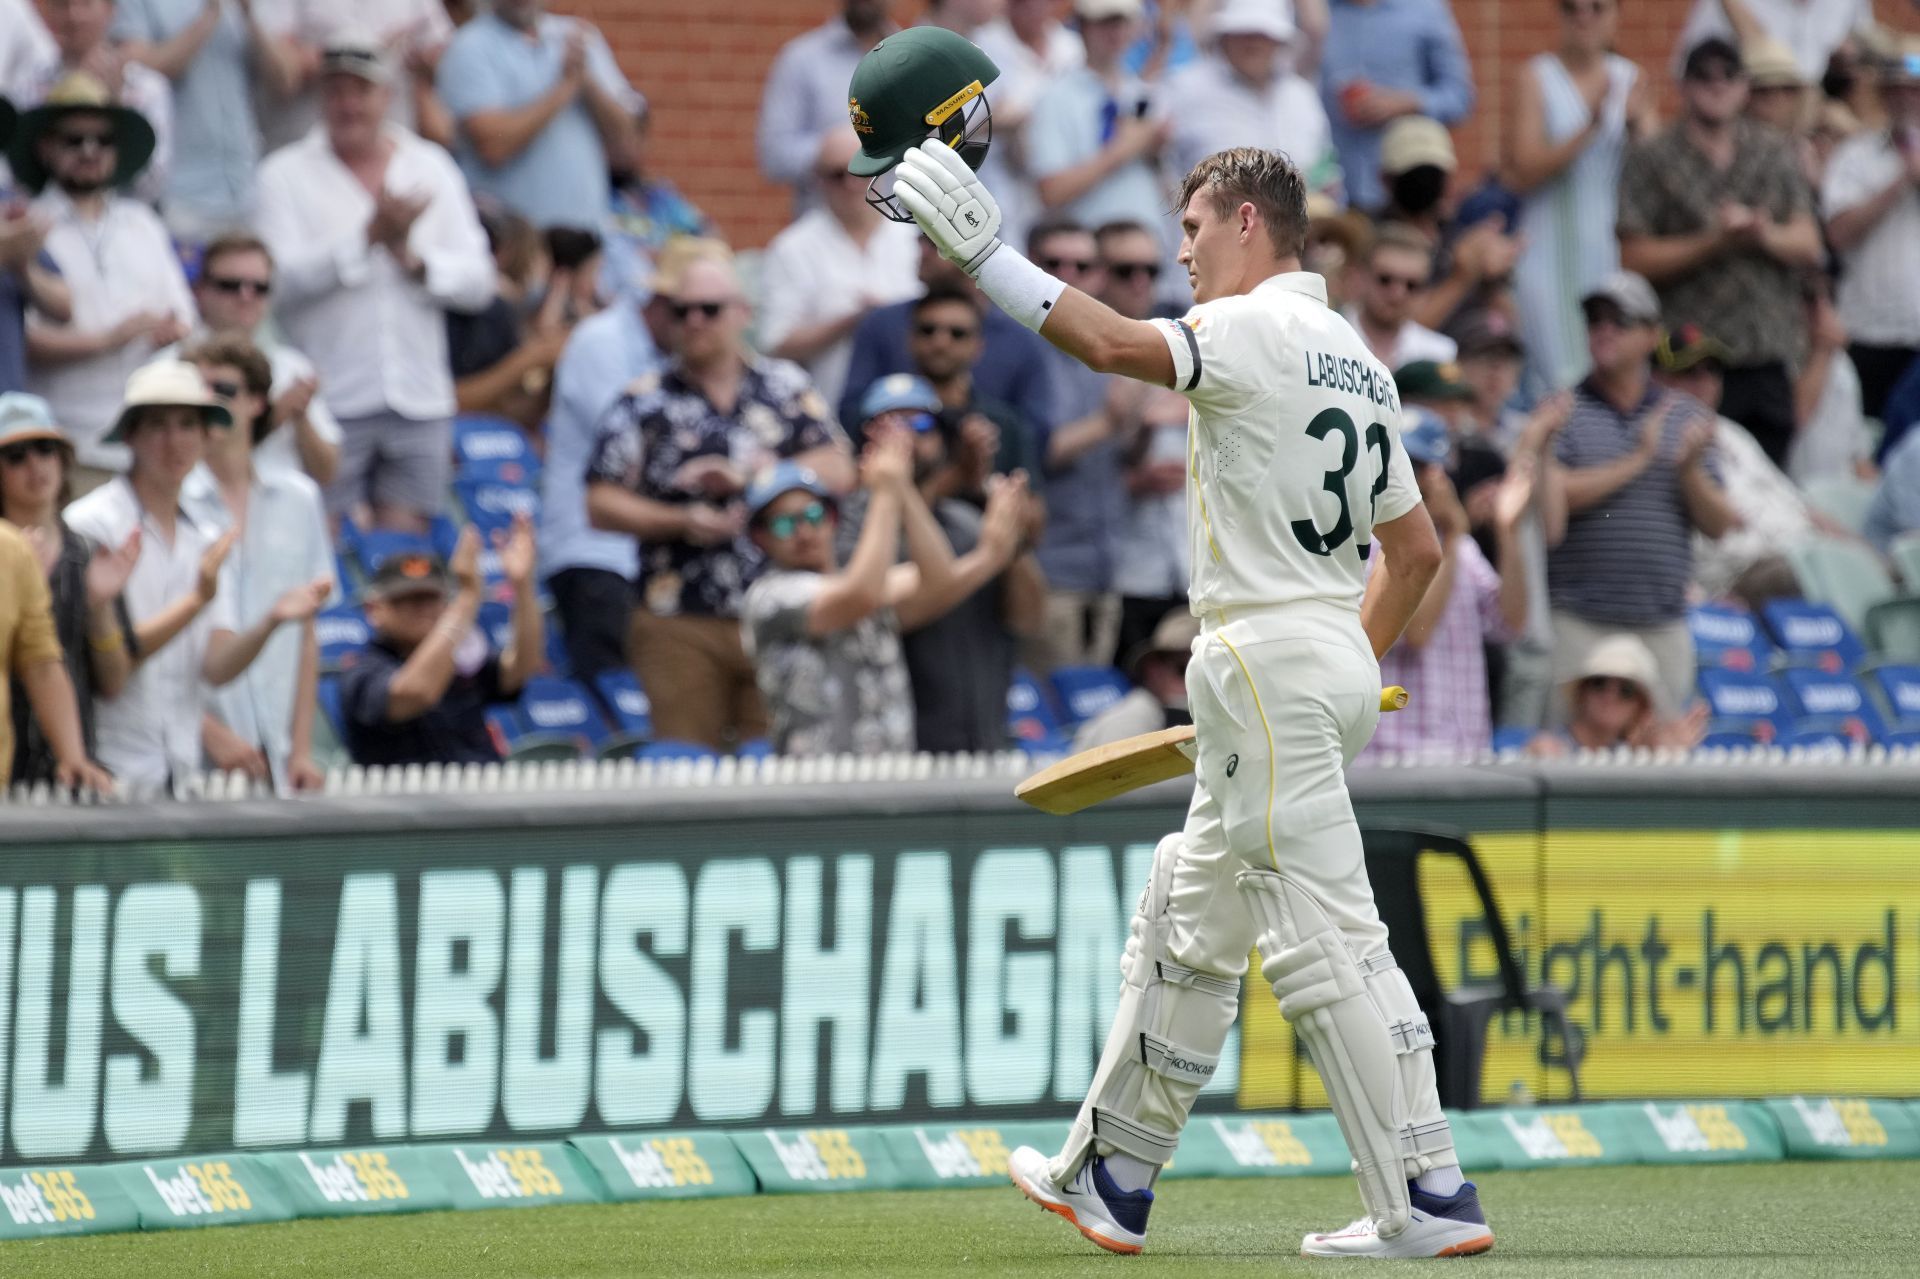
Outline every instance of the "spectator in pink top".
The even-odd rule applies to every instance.
[[[1444,550],[1443,565],[1401,639],[1380,662],[1382,685],[1400,685],[1414,691],[1407,709],[1384,717],[1362,759],[1378,759],[1382,754],[1449,755],[1484,750],[1491,743],[1491,717],[1485,644],[1507,642],[1525,630],[1529,608],[1516,531],[1532,500],[1533,475],[1526,463],[1517,460],[1503,480],[1495,502],[1496,566],[1489,564],[1470,532],[1468,516],[1446,472],[1451,450],[1445,423],[1426,409],[1408,408],[1400,443],[1414,464],[1422,496]]]

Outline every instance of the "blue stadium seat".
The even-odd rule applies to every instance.
[[[614,732],[601,747],[601,759],[629,756],[652,738],[649,700],[632,672],[628,670],[603,671],[595,678],[593,686],[614,727]]]
[[[1888,665],[1875,668],[1871,673],[1872,685],[1879,694],[1891,734],[1920,730],[1920,666],[1906,665]]]
[[[457,545],[460,526],[449,516],[443,513],[434,516],[430,522],[428,538],[436,554],[440,555],[443,560],[450,560]]]
[[[1687,620],[1698,664],[1703,669],[1716,667],[1736,671],[1765,671],[1771,659],[1771,644],[1752,613],[1738,605],[1713,603],[1698,605],[1688,610]]]
[[[563,634],[554,617],[548,614],[544,630],[546,649],[544,656],[546,672],[556,678],[571,679],[570,658]]]
[[[1051,675],[1051,682],[1067,723],[1076,725],[1093,718],[1126,696],[1132,686],[1123,673],[1113,667],[1081,666],[1057,668]]]
[[[660,761],[714,759],[718,757],[716,752],[701,743],[674,740],[653,741],[640,748],[636,757],[643,760],[656,760]]]
[[[1762,673],[1717,669],[1703,669],[1699,674],[1699,687],[1714,720],[1745,724],[1756,721],[1767,726],[1764,730],[1755,725],[1756,740],[1771,741],[1784,734],[1788,726],[1788,712],[1782,691],[1772,678]],[[1712,725],[1709,731],[1714,731],[1720,725]]]
[[[738,757],[744,759],[771,758],[775,753],[772,742],[765,737],[746,740],[741,743],[735,752]]]
[[[1537,734],[1538,730],[1525,727],[1510,727],[1497,729],[1492,733],[1491,748],[1496,754],[1508,751],[1524,750]]]
[[[464,481],[481,481],[523,487],[530,486],[539,473],[539,461],[534,455],[524,432],[515,423],[484,415],[464,415],[455,419],[453,426],[456,477]]]
[[[486,710],[486,719],[490,734],[503,759],[533,762],[549,760],[561,761],[578,759],[582,752],[583,738],[575,734],[557,734],[535,731],[524,721],[515,707],[496,705]]]
[[[492,532],[510,529],[515,514],[524,511],[537,519],[539,512],[538,494],[531,489],[486,481],[459,480],[455,485],[455,493],[469,521],[479,528],[484,538],[490,538]]]
[[[1878,740],[1885,731],[1880,716],[1863,686],[1851,676],[1802,667],[1791,667],[1780,674],[1789,691],[1791,707],[1802,720],[1794,726],[1797,732],[1807,720],[1823,721],[1818,727],[1831,727],[1843,733],[1849,740],[1866,744]]]
[[[353,664],[360,652],[371,641],[372,633],[364,616],[357,607],[343,605],[325,609],[316,615],[315,624],[321,672],[337,672]]]
[[[1889,730],[1882,740],[1882,745],[1889,747],[1903,747],[1911,749],[1920,749],[1920,728],[1909,730]]]
[[[1024,748],[1031,750],[1059,750],[1064,740],[1059,718],[1050,703],[1044,687],[1026,670],[1016,670],[1009,685],[1007,699],[1009,736]]]
[[[595,752],[608,735],[608,728],[595,699],[585,687],[574,681],[549,677],[536,677],[528,681],[517,702],[520,719],[532,733],[582,738]]]
[[[1740,749],[1772,744],[1775,739],[1775,730],[1771,722],[1766,720],[1728,720],[1711,722],[1700,744],[1701,748],[1723,748]]]
[[[1824,717],[1797,719],[1780,745],[1791,748],[1847,747],[1855,743],[1870,744],[1856,734],[1860,723],[1856,720],[1843,721]]]
[[[364,574],[370,579],[384,561],[395,555],[414,554],[432,554],[434,549],[427,538],[415,534],[386,530],[369,530],[361,533],[355,541],[355,556]]]
[[[512,642],[512,616],[510,606],[504,602],[489,600],[481,604],[476,617],[476,624],[486,636],[494,652],[503,652]]]
[[[1763,619],[1789,665],[1812,667],[1831,673],[1851,672],[1865,656],[1865,647],[1841,616],[1831,606],[1806,601],[1781,599],[1768,602],[1762,609]]]

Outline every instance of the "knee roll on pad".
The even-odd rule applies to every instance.
[[[1383,1238],[1401,1232],[1410,1218],[1407,1179],[1433,1167],[1456,1163],[1449,1126],[1438,1105],[1431,1061],[1432,1033],[1406,979],[1387,952],[1357,958],[1316,898],[1297,882],[1273,871],[1246,871],[1238,879],[1259,928],[1263,976],[1272,986],[1282,1011],[1308,1049],[1352,1154],[1364,1201]]]
[[[1125,977],[1118,1008],[1087,1098],[1062,1151],[1051,1161],[1050,1174],[1062,1187],[1075,1176],[1088,1153],[1125,1152],[1153,1165],[1170,1161],[1195,1096],[1214,1075],[1222,1045],[1239,1011],[1239,979],[1189,969],[1166,958],[1171,931],[1168,907],[1173,868],[1181,846],[1179,835],[1170,835],[1157,846],[1150,880],[1137,905],[1122,966]]]

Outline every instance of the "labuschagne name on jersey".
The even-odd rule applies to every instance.
[[[1307,368],[1307,386],[1362,395],[1375,405],[1382,405],[1398,412],[1399,405],[1397,390],[1391,376],[1382,377],[1371,364],[1363,360],[1308,350],[1303,352]]]

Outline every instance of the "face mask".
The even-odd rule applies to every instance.
[[[1422,165],[1395,176],[1391,182],[1391,192],[1395,206],[1408,213],[1423,214],[1434,208],[1439,202],[1445,188],[1447,173],[1436,166]]]

